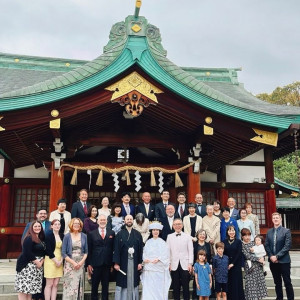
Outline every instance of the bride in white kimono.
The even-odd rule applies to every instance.
[[[149,230],[152,230],[152,238],[146,242],[143,252],[143,262],[144,266],[142,275],[141,276],[141,281],[143,286],[142,293],[142,300],[168,300],[168,294],[171,282],[171,278],[169,270],[170,257],[170,253],[167,244],[163,239],[159,238],[159,234],[163,227],[160,222],[154,222],[149,225]]]

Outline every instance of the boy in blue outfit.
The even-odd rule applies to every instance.
[[[215,291],[217,294],[217,300],[220,300],[222,295],[223,300],[227,300],[227,293],[228,271],[229,259],[227,255],[223,255],[224,249],[224,243],[220,242],[219,241],[216,245],[217,255],[213,257],[212,264],[212,266],[215,278]]]

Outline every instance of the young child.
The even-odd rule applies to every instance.
[[[254,239],[254,241],[255,245],[251,248],[250,249],[251,252],[254,253],[255,257],[259,259],[259,258],[263,258],[266,256],[266,252],[263,243],[263,238],[261,235],[257,235]],[[249,267],[249,270],[251,270],[252,264],[250,260],[247,260],[247,263]],[[266,271],[264,270],[264,274],[266,277]],[[263,268],[264,269],[264,266]]]
[[[224,243],[222,242],[218,242],[217,244],[216,242],[216,247],[217,255],[213,257],[212,264],[212,266],[215,278],[215,290],[217,294],[217,300],[220,300],[222,295],[223,300],[227,300],[227,292],[228,286],[227,288],[228,276],[228,270],[229,260],[228,256],[224,255],[223,256],[224,250]]]
[[[197,254],[197,261],[194,266],[195,276],[195,280],[197,288],[197,295],[199,296],[199,300],[208,300],[211,293],[212,282],[211,271],[209,264],[207,263],[206,252],[203,250],[199,250]]]

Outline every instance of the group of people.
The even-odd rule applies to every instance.
[[[290,273],[290,263],[289,250],[291,246],[291,232],[281,225],[281,215],[275,211],[272,216],[274,227],[268,231],[264,247],[263,238],[260,234],[258,217],[252,213],[252,205],[248,202],[242,210],[236,209],[235,199],[229,198],[226,207],[221,208],[220,202],[216,201],[211,205],[204,205],[202,194],[196,194],[193,203],[186,203],[186,195],[182,192],[177,195],[177,204],[170,202],[170,193],[164,190],[161,194],[162,201],[155,205],[151,203],[150,193],[146,192],[142,194],[142,202],[137,207],[130,203],[131,198],[129,193],[123,193],[121,201],[113,204],[110,210],[108,197],[102,199],[100,209],[89,203],[87,190],[83,189],[79,193],[79,200],[73,204],[71,212],[66,211],[66,199],[59,199],[57,210],[51,212],[48,222],[46,209],[42,209],[36,214],[37,219],[27,224],[22,237],[22,252],[17,262],[15,287],[20,299],[31,299],[32,295],[39,299],[56,300],[58,282],[63,276],[63,300],[84,299],[84,278],[86,269],[91,287],[91,299],[98,299],[98,289],[101,281],[102,299],[108,299],[109,280],[116,280],[115,300],[139,299],[139,283],[142,282],[142,300],[167,300],[172,285],[174,300],[180,300],[181,286],[184,300],[190,299],[189,283],[192,277],[194,281],[193,299],[208,299],[212,293],[216,293],[217,299],[243,300],[262,299],[267,297],[264,264],[266,254],[269,258],[271,271],[274,278],[277,299],[283,299],[282,278],[285,284],[288,299],[294,299]],[[244,269],[245,286],[243,282],[242,268]],[[43,288],[43,277],[46,281]]]

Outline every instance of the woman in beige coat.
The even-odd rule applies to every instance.
[[[217,242],[220,242],[220,219],[217,217],[213,215],[214,209],[212,205],[207,205],[206,209],[207,211],[207,215],[203,218],[202,227],[206,232],[207,236],[206,242],[210,243],[210,244],[213,248]]]

